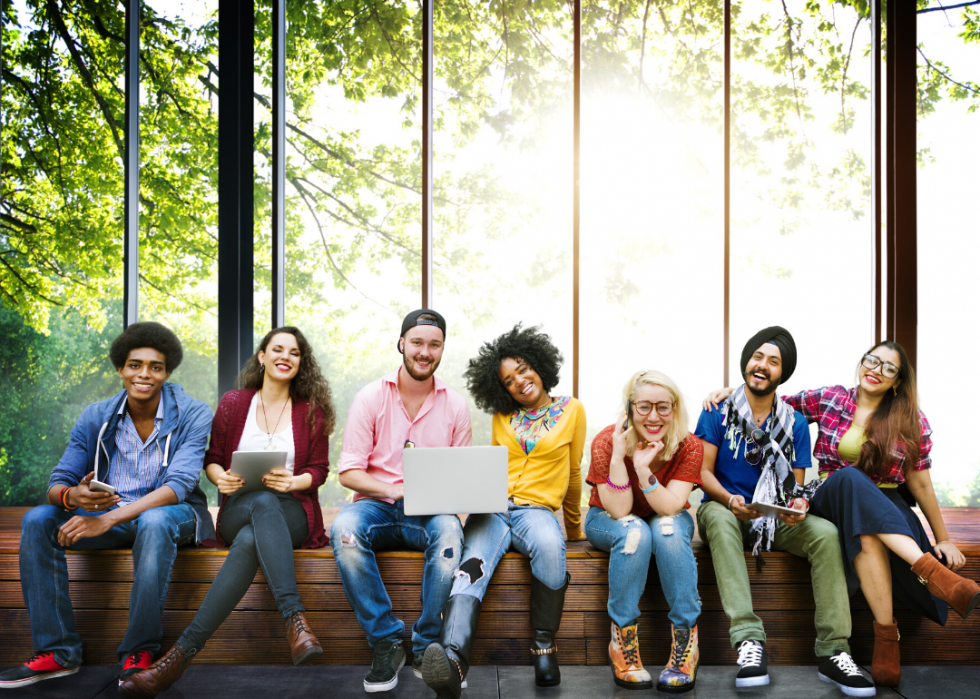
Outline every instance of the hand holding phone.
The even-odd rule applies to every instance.
[[[70,495],[72,506],[78,506],[90,512],[98,512],[107,510],[119,502],[120,498],[115,492],[114,488],[110,485],[95,480],[95,471],[87,474],[74,489]]]

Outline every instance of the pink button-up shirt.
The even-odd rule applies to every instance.
[[[418,447],[447,447],[472,446],[472,431],[467,401],[439,379],[434,377],[434,390],[428,395],[413,421],[409,418],[398,389],[398,368],[393,372],[367,385],[358,392],[351,406],[344,432],[343,447],[338,466],[338,474],[353,469],[361,469],[382,483],[399,484],[403,482],[402,453],[408,440]],[[369,496],[354,492],[355,501]]]

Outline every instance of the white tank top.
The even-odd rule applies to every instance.
[[[259,428],[256,417],[258,406],[258,392],[253,396],[244,428],[237,450],[250,451],[267,449],[273,451],[287,451],[285,468],[292,474],[294,470],[295,452],[292,423],[287,419],[286,429],[274,435],[270,435]],[[272,419],[271,415],[267,415],[268,419]]]

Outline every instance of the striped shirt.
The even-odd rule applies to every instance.
[[[129,414],[125,410],[128,401],[122,401],[119,412],[122,416],[117,427],[115,437],[116,450],[111,461],[108,477],[109,484],[113,486],[121,499],[120,506],[137,500],[155,490],[162,475],[164,454],[157,440],[164,414],[162,395],[154,421],[154,429],[145,442],[141,439]]]
[[[821,478],[850,464],[840,456],[838,449],[842,438],[853,423],[856,406],[857,389],[840,386],[830,386],[789,396],[782,396],[783,400],[804,416],[809,423],[818,423],[818,437],[814,446],[813,455],[818,461]],[[924,414],[920,411],[921,430],[919,460],[911,467],[915,470],[931,469],[932,429]],[[885,477],[871,476],[877,484],[896,485],[905,482],[903,471],[905,459],[901,446],[896,443],[893,463]]]

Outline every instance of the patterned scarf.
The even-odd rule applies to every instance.
[[[743,450],[748,450],[750,445],[757,445],[762,452],[760,464],[762,471],[751,501],[785,506],[788,500],[795,497],[810,498],[820,483],[816,481],[805,487],[796,482],[792,467],[795,457],[793,434],[795,410],[779,398],[774,396],[773,409],[761,430],[764,434],[757,440],[751,436],[757,428],[744,385],[731,394],[721,408],[724,415],[723,424],[727,425],[725,436],[736,459],[738,454],[739,440],[743,441]],[[757,556],[761,551],[769,551],[775,534],[776,517],[765,516],[752,520],[751,528],[754,538],[752,553]]]
[[[557,396],[550,403],[537,409],[526,410],[518,409],[512,413],[510,423],[516,438],[525,454],[529,454],[540,440],[544,438],[559,420],[570,401],[570,397]]]

